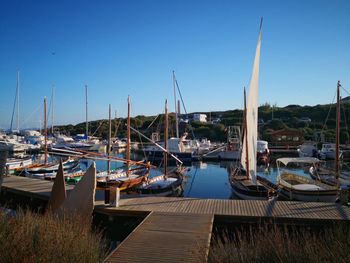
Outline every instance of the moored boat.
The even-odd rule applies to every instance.
[[[314,180],[298,174],[289,169],[289,171],[285,170],[279,173],[278,179],[279,195],[290,200],[306,201],[321,202],[334,202],[337,200],[339,188],[338,186],[332,186],[321,182],[317,180]],[[276,160],[277,165],[279,172],[282,164],[286,167],[291,163],[295,164],[299,166],[303,165],[310,166],[314,165],[319,159],[308,157],[303,158],[280,158]]]
[[[240,161],[240,166],[233,169],[229,176],[229,181],[234,192],[237,196],[243,199],[261,199],[268,200],[274,193],[274,189],[270,188],[268,184],[263,184],[257,180],[257,137],[258,118],[257,114],[258,110],[258,87],[259,73],[260,55],[262,19],[261,21],[253,68],[249,91],[248,102],[246,106],[246,94],[244,88],[244,116],[243,143]]]

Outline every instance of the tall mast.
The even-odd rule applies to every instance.
[[[167,171],[168,153],[167,154],[168,148],[168,144],[167,139],[168,141],[168,110],[167,99],[165,102],[165,124],[164,141],[164,147],[166,150],[166,152],[164,152],[164,173],[165,177],[167,175]]]
[[[88,139],[88,94],[87,85],[85,85],[85,89],[86,101],[86,139]]]
[[[19,131],[19,88],[20,82],[19,84],[20,79],[19,81],[19,76],[20,72],[18,70],[17,75],[17,131]]]
[[[52,118],[51,119],[52,123],[51,132],[53,136],[54,132],[54,91],[55,87],[53,84],[52,91],[52,110],[51,108],[52,112],[52,116],[51,116]]]
[[[337,97],[336,116],[336,145],[335,162],[335,166],[336,178],[338,181],[339,175],[339,144],[340,126],[340,85],[340,81],[338,81],[337,86]]]
[[[127,124],[127,142],[126,157],[127,161],[126,165],[127,175],[129,175],[129,170],[130,154],[130,106],[131,108],[130,96],[128,96],[128,107]]]
[[[111,144],[111,104],[109,104],[109,130],[108,137],[107,152],[108,156],[110,156]],[[107,165],[107,171],[109,175],[110,173],[110,158],[108,158]]]
[[[247,115],[246,98],[246,90],[244,86],[244,132],[244,136],[246,147],[247,150],[248,148],[248,144],[247,127]],[[249,152],[250,151],[246,150],[245,162],[246,164],[246,174],[248,180],[249,178]]]
[[[48,156],[47,145],[47,123],[46,108],[46,97],[44,97],[44,128],[45,144],[45,164],[47,164],[48,157],[47,154]]]
[[[173,81],[174,97],[175,112],[176,128],[176,137],[179,138],[179,133],[178,116],[177,104],[176,93],[176,80],[175,73],[173,70]]]

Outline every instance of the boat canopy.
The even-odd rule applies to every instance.
[[[307,163],[312,164],[321,162],[320,161],[319,159],[311,157],[291,158],[287,158],[288,157],[284,158],[279,158],[275,161],[278,163],[281,163],[285,165],[285,166],[289,163]]]

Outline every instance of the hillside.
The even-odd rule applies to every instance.
[[[266,130],[278,130],[284,128],[290,128],[297,129],[303,132],[306,139],[313,139],[314,133],[322,130],[328,140],[334,140],[335,136],[335,105],[328,104],[324,105],[309,106],[289,105],[285,107],[274,107],[268,104],[259,107],[259,121],[260,125],[259,132],[263,139]],[[215,124],[191,122],[196,138],[207,138],[213,141],[226,141],[225,127],[232,125],[236,125],[241,126],[243,114],[242,110],[235,110],[208,112],[200,112],[208,115],[207,120],[221,120]],[[163,115],[159,116],[154,122],[155,116],[145,116],[141,115],[130,119],[132,126],[138,129],[148,136],[157,131],[162,133],[162,125]],[[108,120],[89,121],[89,134],[103,138],[107,138],[108,130]],[[341,139],[343,143],[348,140],[349,136],[347,128],[350,122],[346,119],[350,112],[350,103],[342,103],[341,124]],[[56,131],[67,134],[72,135],[79,133],[85,133],[85,123],[81,123],[76,125],[66,125],[56,127]],[[112,120],[112,136],[125,137],[126,129],[126,120],[122,118]],[[174,136],[175,119],[174,114],[170,114],[169,118],[170,128],[170,136]],[[180,132],[186,131],[191,135],[191,129],[187,123],[180,123]],[[135,140],[140,138],[136,135],[133,135]],[[349,101],[350,97],[342,99]],[[187,118],[183,114],[180,118]]]

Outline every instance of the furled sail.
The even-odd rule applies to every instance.
[[[241,163],[244,169],[247,170],[247,164],[249,168],[249,178],[256,184],[256,167],[257,145],[257,138],[258,116],[258,97],[259,75],[260,53],[262,30],[262,21],[261,21],[259,34],[256,49],[255,57],[253,65],[253,69],[249,87],[249,92],[246,113],[246,127],[244,135],[244,140],[241,158]],[[246,156],[248,156],[248,160],[246,160]]]

